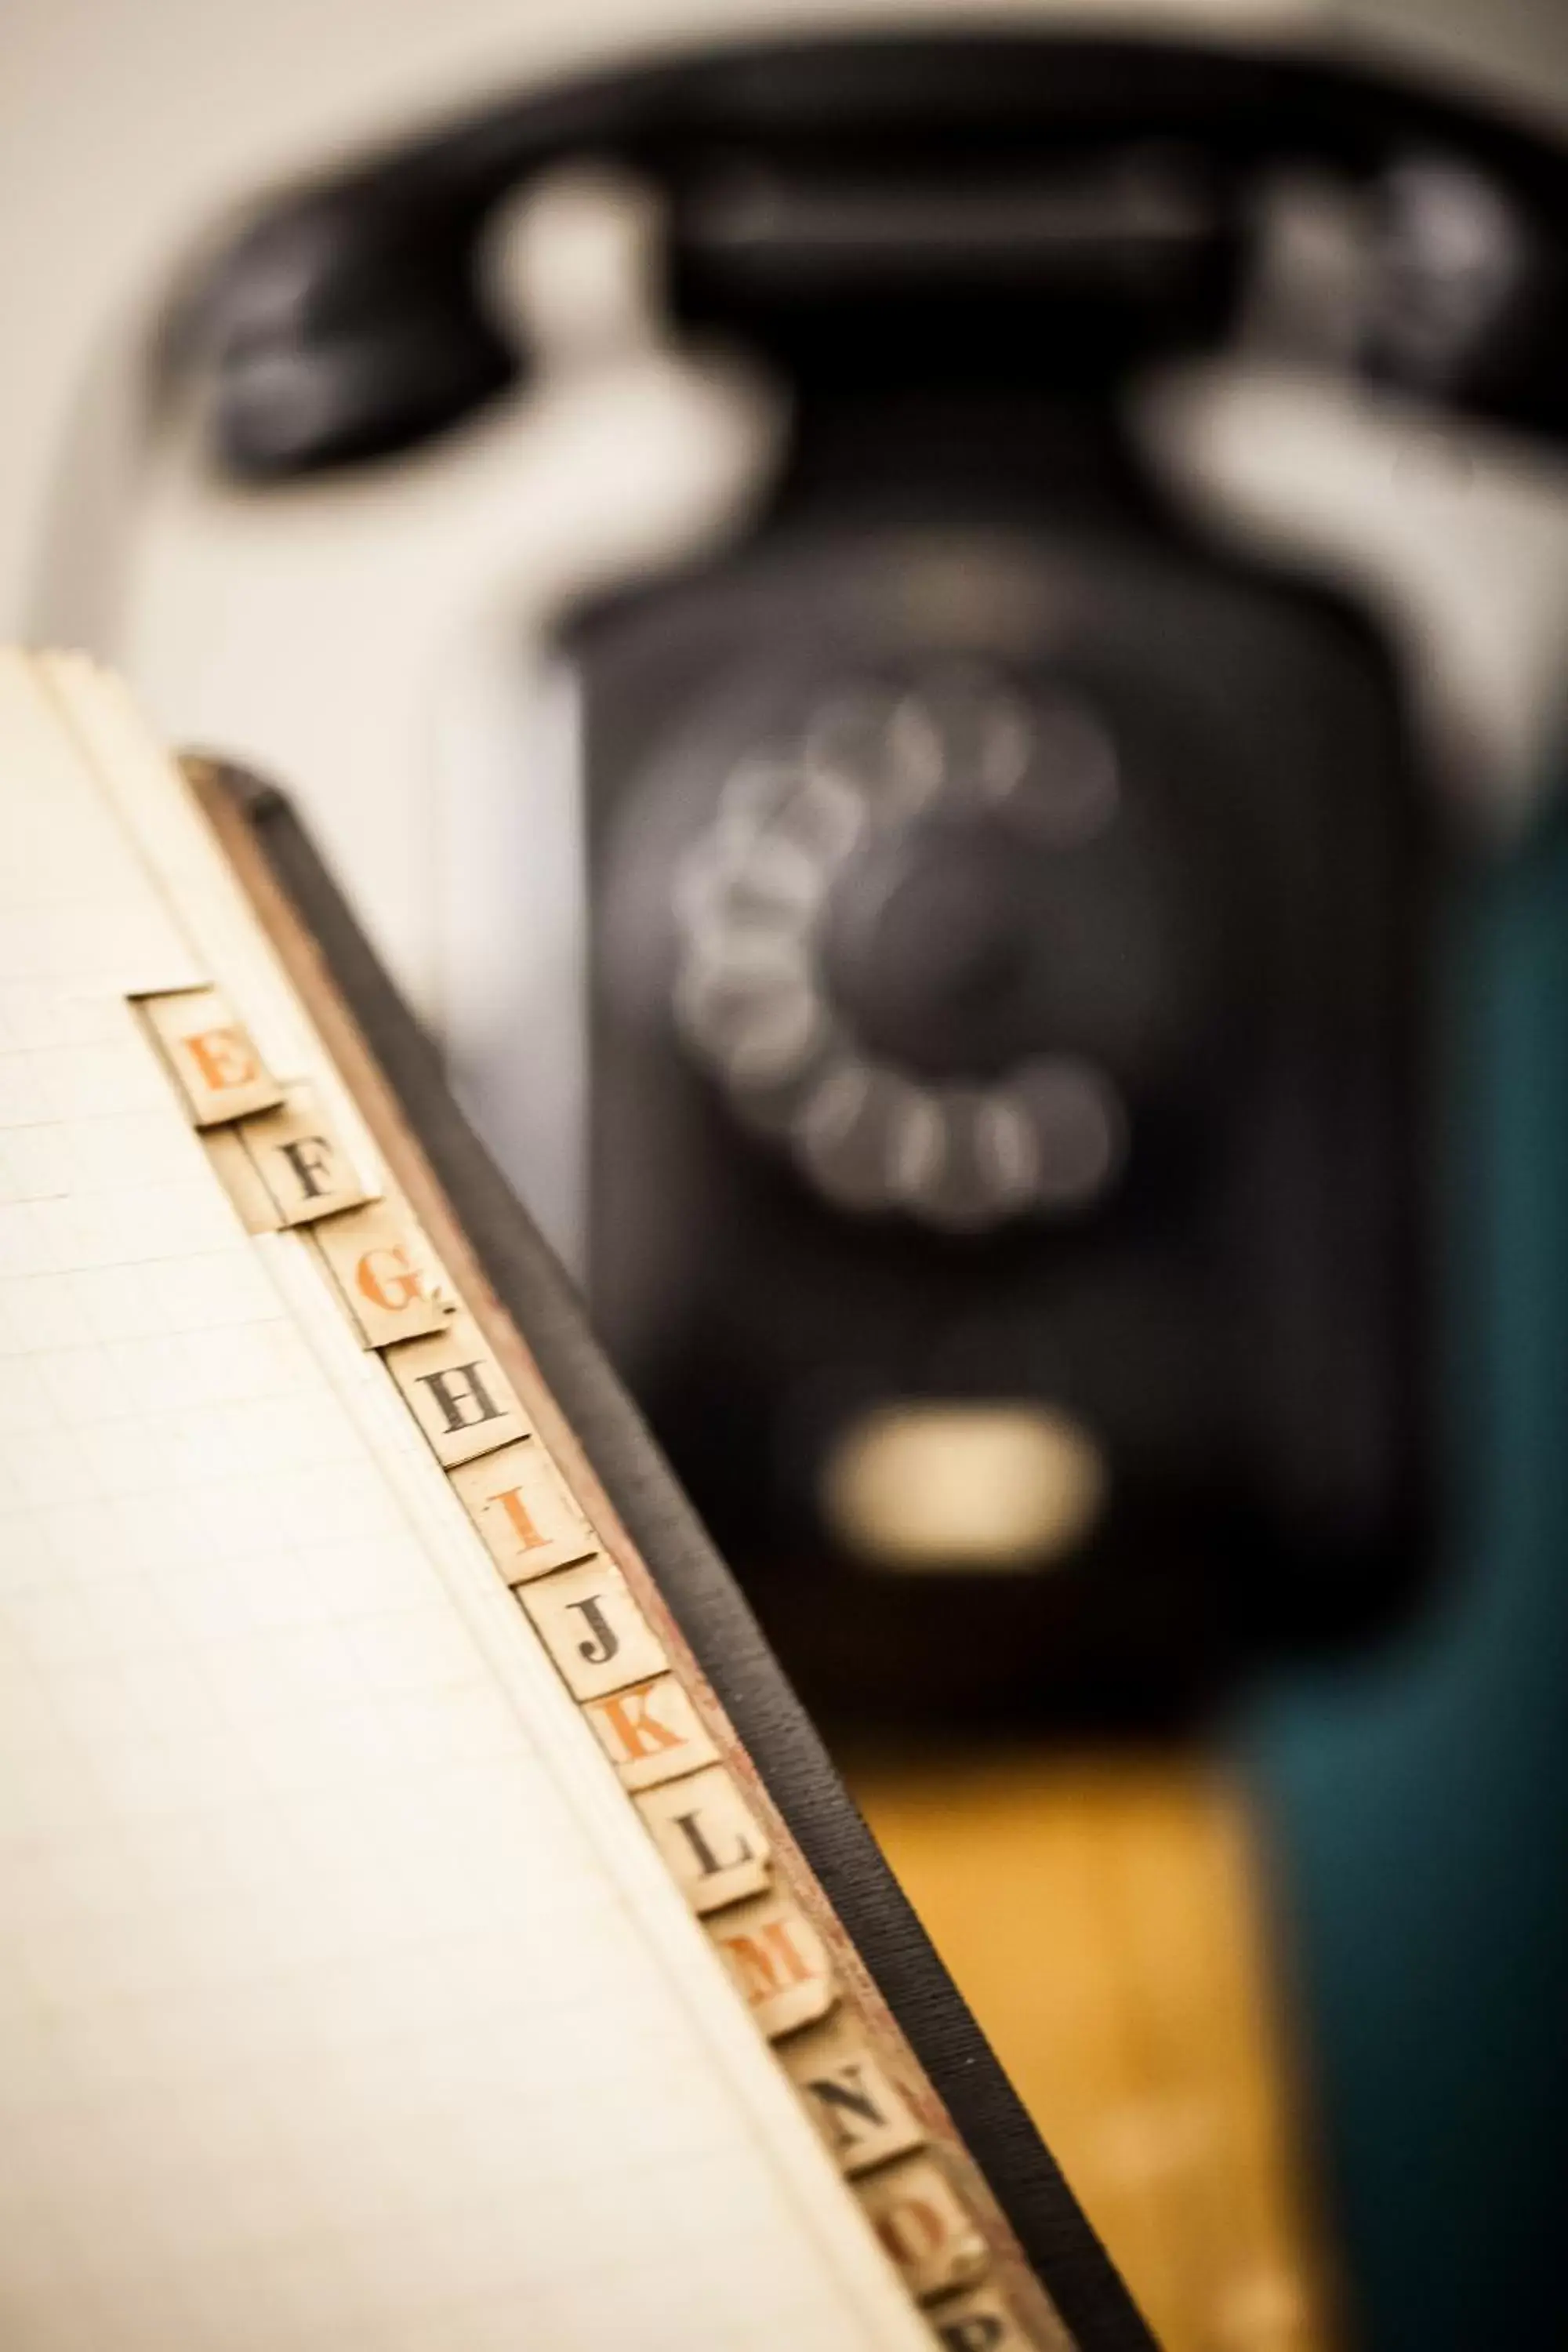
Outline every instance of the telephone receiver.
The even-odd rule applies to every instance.
[[[1318,843],[1306,859],[1276,843],[1282,888],[1243,862],[1244,899],[1305,912],[1301,962],[1370,1055],[1371,1127],[1300,1089],[1291,1248],[1338,1234],[1293,1298],[1300,1355],[1317,1367],[1302,1415],[1282,1414],[1260,1530],[1280,1559],[1298,1519],[1337,1485],[1357,1498],[1349,1532],[1319,1519],[1271,1623],[1291,1640],[1328,1621],[1363,1648],[1353,1675],[1252,1666],[1238,1738],[1269,1818],[1343,2248],[1371,2352],[1558,2340],[1564,2315],[1552,2195],[1568,2157],[1559,2017],[1568,1910],[1549,1864],[1568,1829],[1561,1395],[1568,1370],[1567,859],[1560,815],[1512,866],[1470,880],[1458,950],[1432,874],[1454,877],[1373,625],[1299,576],[1221,558],[1158,509],[1123,438],[1114,394],[1152,362],[1222,350],[1245,323],[1270,187],[1284,176],[1333,192],[1350,248],[1324,362],[1431,407],[1561,445],[1568,427],[1568,144],[1495,106],[1368,64],[1195,41],[958,35],[750,44],[577,81],[485,112],[276,202],[212,264],[178,324],[207,373],[215,456],[256,486],[395,455],[456,428],[528,371],[529,353],[487,310],[477,258],[491,215],[524,183],[570,158],[624,164],[662,193],[666,299],[678,329],[759,352],[793,394],[792,449],[762,530],[697,571],[610,599],[573,625],[585,689],[593,889],[617,888],[617,824],[722,784],[753,729],[795,729],[838,663],[884,680],[931,648],[855,633],[904,562],[889,534],[962,535],[968,579],[1035,580],[1043,614],[1103,596],[1173,668],[1258,699],[1258,642],[1230,635],[1243,608],[1299,652],[1298,700],[1258,711],[1252,769]],[[665,1396],[623,1300],[698,1354],[768,1269],[799,1327],[815,1299],[874,1370],[913,1343],[857,1289],[984,1307],[984,1354],[1029,1381],[1028,1335],[1061,1322],[1066,1273],[1089,1266],[1081,1355],[1110,1365],[1085,1410],[1121,1429],[1122,1358],[1140,1360],[1132,1425],[1224,1385],[1202,1346],[1162,1370],[1096,1303],[1168,1248],[1197,1275],[1191,1334],[1269,1291],[1255,1263],[1243,1280],[1158,1186],[1084,1223],[952,1235],[835,1216],[734,1138],[678,1053],[612,1003],[596,1016],[606,1139],[596,1212],[606,1248],[642,1262],[596,1286],[595,1312],[718,1533],[738,1555],[742,1505],[787,1531],[799,1497],[767,1484],[815,1442],[795,1406],[748,1452],[773,1406],[736,1373],[772,1344],[763,1328],[690,1393]],[[960,1690],[983,1714],[1132,1689],[1135,1721],[1173,1689],[1230,1689],[1236,1631],[1212,1585],[1226,1533],[1203,1501],[1163,1485],[1157,1444],[1123,1537],[1045,1577],[813,1581],[797,1555],[758,1566],[752,1597],[814,1703],[873,1686],[922,1712]],[[1447,1127],[1465,1135],[1464,1227],[1432,1251],[1444,1136],[1427,1072],[1439,1034]],[[1048,648],[1121,725],[1127,646],[1070,638]],[[1398,1404],[1382,1444],[1336,1457],[1329,1406],[1367,1387]],[[649,1192],[661,1216],[699,1231],[716,1297],[682,1292],[664,1227],[646,1244]],[[1359,930],[1313,882],[1339,857],[1378,880]],[[1225,995],[1271,1003],[1267,946],[1254,940]],[[805,615],[827,616],[794,668],[767,667]],[[1426,1604],[1408,1641],[1368,1647],[1415,1592]],[[1225,746],[1205,737],[1182,787],[1206,793]],[[1289,758],[1326,720],[1327,754],[1291,772]],[[1446,1402],[1433,1362],[1439,1328],[1455,1370]],[[1032,656],[1003,646],[1026,702]],[[1453,1573],[1428,1575],[1439,1519]],[[1140,1562],[1172,1566],[1158,1601]]]
[[[1568,151],[1552,135],[1485,103],[1365,64],[1191,41],[968,35],[761,42],[585,79],[493,108],[306,189],[270,208],[208,271],[182,323],[215,373],[214,439],[224,466],[251,480],[284,478],[406,450],[454,427],[527,372],[528,355],[486,310],[475,256],[491,215],[517,188],[566,159],[590,157],[629,167],[664,193],[668,303],[679,326],[739,337],[800,373],[891,382],[907,369],[1105,381],[1157,356],[1216,347],[1234,322],[1254,238],[1258,189],[1283,170],[1315,174],[1360,200],[1362,254],[1352,370],[1372,382],[1555,441],[1568,434],[1568,262],[1559,227],[1568,199]]]

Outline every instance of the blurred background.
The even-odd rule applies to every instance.
[[[489,1142],[584,1288],[597,1326],[738,1571],[935,1938],[1170,2352],[1394,2352],[1568,2339],[1553,2194],[1563,2170],[1568,1476],[1557,1426],[1568,1372],[1568,859],[1558,801],[1568,607],[1568,13],[1553,0],[1344,6],[754,5],[752,0],[281,0],[261,16],[222,0],[12,0],[0,32],[0,618],[10,635],[86,646],[125,668],[169,735],[271,772],[293,794]]]

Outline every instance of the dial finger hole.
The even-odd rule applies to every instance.
[[[793,1125],[795,1148],[808,1173],[828,1197],[845,1206],[865,1210],[889,1205],[895,1196],[894,1161],[909,1119],[909,1103],[915,1090],[892,1072],[863,1062],[842,1061],[826,1073],[800,1106]]]
[[[930,1153],[905,1194],[908,1206],[926,1223],[954,1231],[978,1231],[997,1223],[1028,1204],[1038,1178],[1039,1153],[1028,1119],[1016,1104],[980,1089],[949,1087],[929,1098],[942,1148]]]
[[[1120,1094],[1109,1077],[1091,1065],[1061,1055],[1033,1062],[1005,1089],[1020,1107],[1033,1129],[1038,1151],[1037,1198],[1047,1207],[1080,1206],[1104,1193],[1121,1169],[1126,1149],[1126,1118]]]
[[[981,668],[968,667],[941,671],[921,685],[920,695],[940,749],[942,793],[956,800],[998,800],[1013,791],[1027,769],[1034,740],[1034,727],[1027,703],[997,675]]]
[[[942,746],[929,712],[912,694],[869,686],[849,690],[825,702],[808,719],[805,736],[805,763],[812,774],[833,778],[856,789],[880,814],[905,814],[924,804],[941,786]]]
[[[1077,846],[1099,835],[1116,818],[1121,800],[1120,761],[1110,732],[1089,708],[1065,698],[1046,707],[1037,716],[1031,754],[1006,789],[993,793],[993,801],[1002,817],[1020,834],[1046,846],[1058,848]]]
[[[804,1069],[824,1040],[827,1020],[825,1006],[803,972],[784,968],[742,971],[732,969],[683,973],[676,992],[676,1018],[688,1041],[711,1066],[733,1085],[745,1087],[775,1086]]]

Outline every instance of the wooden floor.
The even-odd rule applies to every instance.
[[[1325,2265],[1310,2217],[1304,2124],[1289,2088],[1284,2034],[1263,1948],[1259,1874],[1237,1798],[1195,1762],[1102,1760],[1024,1753],[939,1762],[848,1761],[850,1785],[943,1957],[1168,2352],[1335,2352]]]

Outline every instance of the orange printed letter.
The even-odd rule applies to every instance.
[[[216,1093],[251,1083],[261,1075],[257,1057],[241,1030],[225,1026],[189,1035],[183,1040],[206,1087]]]
[[[792,1934],[794,1921],[786,1917],[771,1920],[752,1932],[725,1936],[720,1939],[727,1952],[733,1956],[750,2003],[754,2006],[770,2000],[791,1986],[809,1982],[814,1973],[808,1958],[800,1949]]]
[[[537,1548],[548,1540],[538,1529],[522,1501],[521,1487],[513,1486],[495,1493],[489,1498],[500,1506],[519,1544],[524,1549]]]
[[[942,2243],[947,2232],[943,2219],[930,2201],[912,2194],[887,2206],[875,2222],[877,2233],[889,2253],[900,2267],[909,2268],[927,2260]]]
[[[412,1265],[405,1249],[400,1244],[370,1250],[360,1259],[355,1275],[356,1285],[367,1300],[389,1312],[396,1312],[426,1296],[420,1273]]]
[[[649,1706],[650,1684],[617,1694],[599,1703],[598,1718],[611,1729],[620,1751],[617,1760],[629,1763],[683,1744],[682,1735],[658,1720]]]

